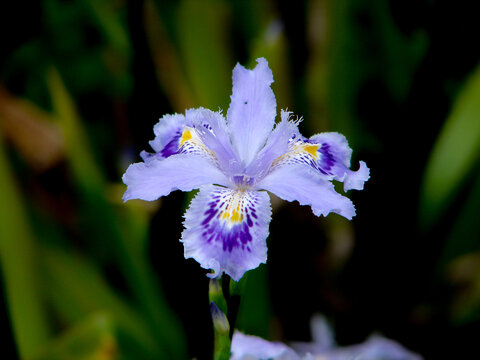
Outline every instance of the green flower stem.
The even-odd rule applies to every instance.
[[[228,293],[229,286],[225,287],[226,284],[231,280],[226,275],[221,283],[218,279],[211,279],[209,287],[209,293],[210,307],[214,331],[214,360],[227,360],[230,358],[231,338],[233,333],[234,323],[234,318],[230,323],[226,314],[229,314],[229,310],[230,306],[226,304],[230,297]],[[227,288],[227,294],[225,294],[223,289]],[[222,283],[224,285],[222,290]]]

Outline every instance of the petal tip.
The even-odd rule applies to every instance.
[[[344,183],[344,191],[352,190],[363,190],[365,182],[369,180],[370,176],[370,170],[364,161],[360,161],[359,164],[360,165],[358,171],[352,171],[348,172],[345,178]]]

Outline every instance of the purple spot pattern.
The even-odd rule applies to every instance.
[[[179,140],[181,136],[181,132],[177,131],[174,136],[165,146],[160,152],[161,156],[165,158],[178,153],[179,147]]]
[[[335,157],[328,143],[324,143],[320,144],[302,140],[294,142],[293,137],[290,140],[290,150],[274,162],[270,171],[279,166],[282,166],[288,164],[295,164],[306,165],[325,175],[334,175],[334,168],[338,161]],[[309,152],[302,150],[301,146],[306,143],[319,146],[317,151],[318,159],[315,159]]]
[[[179,154],[193,154],[198,155],[209,158],[216,164],[216,158],[213,152],[206,147],[200,139],[196,136],[196,140],[191,139],[184,142],[182,146],[180,146],[180,143],[182,135],[185,130],[185,126],[184,128],[179,129],[171,139],[164,147],[164,148],[155,154],[158,158],[166,158],[172,155]],[[207,130],[212,131],[210,124],[202,124]],[[190,128],[191,135],[197,135],[195,128]]]
[[[204,218],[201,223],[202,229],[202,237],[205,242],[212,245],[219,244],[224,252],[231,252],[236,249],[251,252],[252,232],[253,225],[258,225],[256,207],[259,202],[257,194],[253,191],[237,191],[226,188],[220,188],[211,193],[207,209],[203,214]],[[237,199],[240,205],[239,210],[241,217],[241,221],[232,221],[228,218],[223,220],[222,215],[226,212],[231,205],[236,208],[235,201]]]
[[[333,173],[333,169],[337,162],[338,162],[335,158],[332,152],[328,143],[323,143],[319,149],[316,151],[321,154],[320,159],[317,161],[318,165],[318,170],[322,172],[323,174],[328,175],[332,175]]]

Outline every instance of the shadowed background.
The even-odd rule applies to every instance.
[[[335,215],[317,219],[309,208],[272,199],[273,217],[270,227],[268,262],[241,279],[244,290],[236,325],[241,331],[273,340],[310,341],[309,320],[314,313],[324,313],[331,322],[340,346],[361,342],[373,332],[378,332],[429,358],[464,358],[478,347],[471,337],[480,331],[480,109],[479,26],[472,2],[423,1],[337,0],[272,1],[46,0],[25,4],[18,1],[1,10],[2,54],[0,58],[0,251],[2,292],[0,312],[5,357],[28,359],[210,359],[213,341],[208,302],[208,279],[195,260],[184,260],[181,237],[183,214],[193,194],[176,192],[155,202],[120,201],[125,188],[120,177],[153,137],[153,126],[162,115],[200,106],[227,111],[231,92],[231,71],[237,62],[252,68],[257,57],[266,57],[273,72],[277,111],[287,108],[304,119],[299,128],[306,137],[322,131],[337,131],[345,134],[353,150],[352,169],[363,159],[372,171],[364,191],[349,193],[358,213],[352,222]]]

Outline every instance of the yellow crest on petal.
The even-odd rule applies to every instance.
[[[180,137],[180,142],[179,147],[183,146],[183,144],[187,141],[192,139],[192,135],[190,130],[187,126],[183,132],[181,138]]]
[[[221,220],[226,221],[231,225],[233,225],[242,222],[245,216],[243,215],[245,203],[244,199],[245,195],[243,191],[235,191],[229,199],[224,210],[220,212],[219,217]]]

